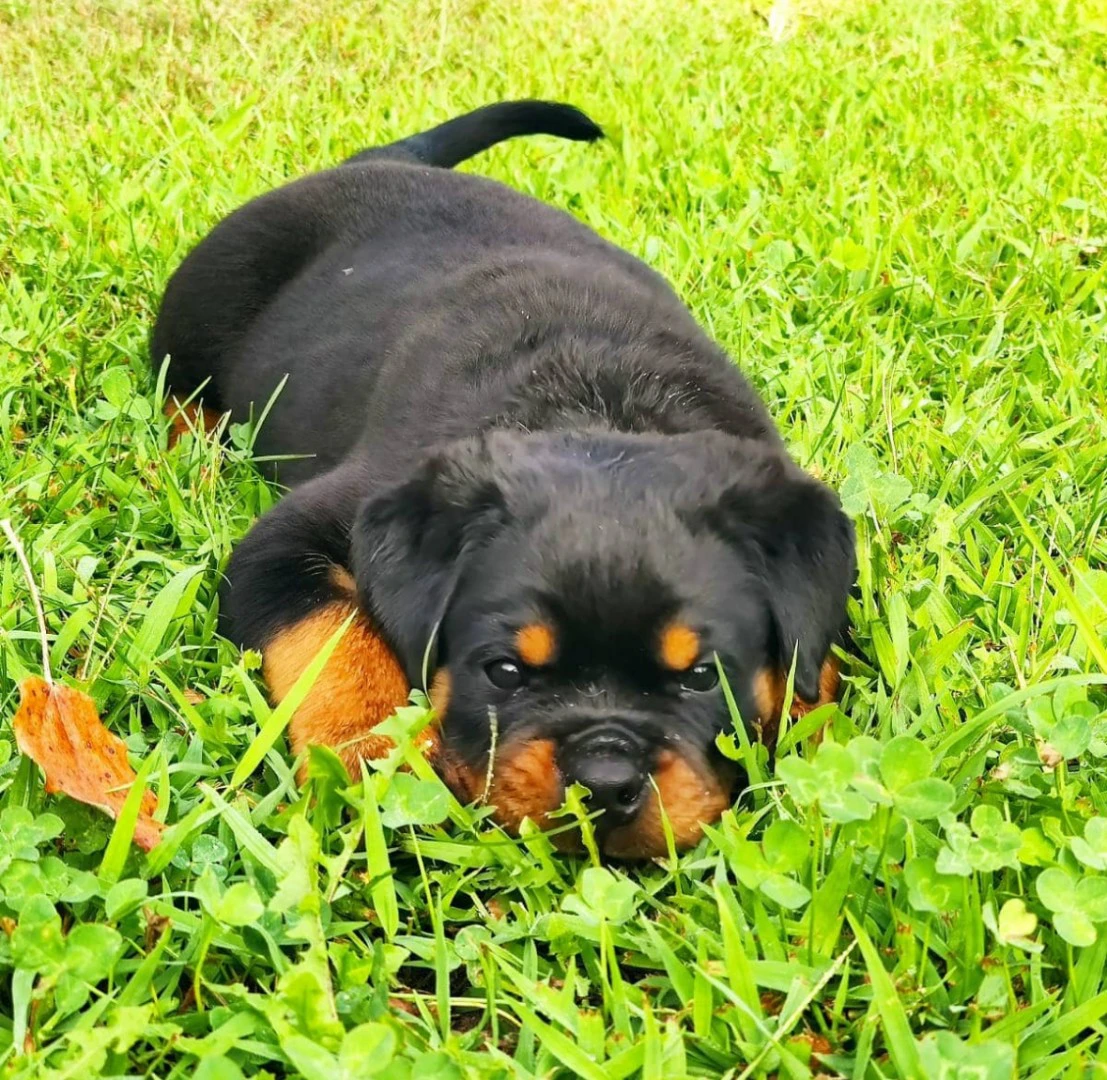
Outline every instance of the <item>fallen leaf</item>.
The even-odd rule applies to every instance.
[[[20,684],[21,702],[12,724],[20,751],[34,760],[45,772],[47,793],[59,792],[118,817],[136,775],[129,763],[125,743],[103,725],[88,694],[58,683],[49,684],[42,678],[31,676]],[[158,802],[151,791],[143,794],[133,838],[135,843],[148,852],[159,842],[164,826],[152,817]]]
[[[145,920],[145,930],[144,941],[146,952],[151,951],[171,925],[172,921],[169,917],[159,914],[149,907],[143,907],[143,913]]]

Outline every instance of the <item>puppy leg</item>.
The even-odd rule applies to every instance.
[[[336,750],[354,779],[360,773],[360,759],[378,757],[390,749],[390,741],[373,734],[374,727],[407,701],[410,686],[394,655],[360,610],[352,577],[346,568],[350,524],[364,487],[355,467],[346,465],[295,490],[257,523],[230,559],[225,596],[226,632],[238,643],[261,651],[265,676],[273,701],[280,702],[338,627],[353,613],[354,619],[290,723],[290,740],[297,755],[310,745],[324,745]]]
[[[192,402],[182,405],[176,396],[171,394],[162,411],[171,421],[167,446],[171,450],[183,436],[194,430],[201,430],[206,434],[211,432],[218,426],[223,414],[198,402]]]
[[[274,702],[282,701],[306,667],[332,635],[352,613],[355,617],[326,666],[292,719],[289,732],[293,750],[298,756],[310,745],[323,745],[336,750],[354,779],[360,774],[359,760],[382,756],[392,747],[389,739],[371,734],[377,724],[406,702],[409,688],[405,677],[391,651],[360,612],[353,592],[323,604],[305,618],[281,630],[263,647],[263,671]],[[334,575],[339,583],[343,571]]]

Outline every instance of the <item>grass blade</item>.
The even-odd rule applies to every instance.
[[[1102,672],[1107,674],[1107,647],[1099,636],[1094,623],[1083,608],[1062,572],[1013,500],[1007,495],[1007,504],[1018,521],[1024,534],[1041,561],[1051,582],[1074,620],[1086,646]]]
[[[146,793],[148,779],[160,757],[160,752],[156,748],[141,764],[113,827],[98,873],[103,882],[113,884],[118,881],[131,850],[131,845],[143,798]]]
[[[376,786],[376,774],[371,774],[363,761],[362,766],[362,818],[364,830],[367,864],[366,869],[370,883],[370,893],[374,907],[386,937],[390,940],[397,934],[399,923],[399,908],[391,863],[381,818]]]
[[[874,1005],[880,1017],[884,1030],[886,1046],[899,1075],[904,1080],[924,1080],[918,1049],[908,1018],[892,979],[884,967],[877,949],[858,920],[847,910],[846,915],[864,959],[872,987]]]
[[[296,710],[304,700],[356,616],[357,612],[352,612],[345,621],[337,628],[301,674],[289,692],[268,717],[258,735],[244,753],[230,780],[230,788],[236,788],[242,785],[273,746],[284,731]]]

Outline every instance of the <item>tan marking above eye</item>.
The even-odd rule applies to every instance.
[[[356,597],[357,591],[356,581],[350,572],[343,566],[336,564],[332,564],[329,573],[330,582],[336,590]]]
[[[553,629],[545,623],[531,623],[520,628],[515,635],[516,650],[523,663],[530,667],[544,667],[553,661],[557,650],[557,642]]]
[[[685,671],[694,666],[700,655],[701,643],[698,633],[687,625],[679,622],[673,622],[665,627],[660,636],[660,658],[663,665],[671,671],[680,672]]]

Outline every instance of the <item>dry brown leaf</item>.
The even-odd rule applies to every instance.
[[[20,683],[21,703],[12,723],[20,751],[33,759],[45,772],[47,793],[62,792],[77,800],[99,808],[117,819],[136,775],[128,761],[125,743],[104,726],[91,699],[85,693],[58,683],[51,684],[33,675]],[[147,852],[159,842],[164,826],[153,818],[157,803],[152,791],[143,794],[133,840]]]

